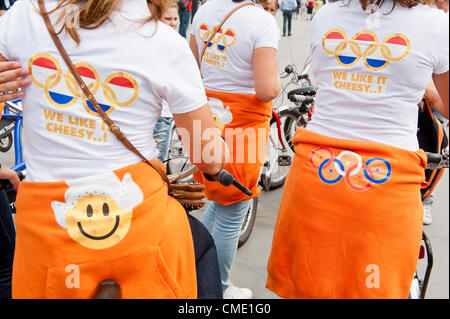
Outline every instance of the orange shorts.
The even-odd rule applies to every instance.
[[[17,228],[16,247],[13,270],[13,298],[91,298],[98,284],[105,279],[114,279],[121,285],[123,298],[197,298],[195,259],[192,237],[186,213],[178,202],[167,195],[167,187],[157,172],[146,163],[141,162],[115,171],[87,178],[51,183],[23,182],[18,191],[16,224]]]
[[[407,298],[418,259],[421,239],[423,211],[420,193],[421,184],[424,180],[426,157],[423,151],[412,152],[386,145],[376,143],[352,141],[326,137],[301,128],[294,137],[295,156],[285,184],[268,264],[267,288],[285,298],[376,298]]]

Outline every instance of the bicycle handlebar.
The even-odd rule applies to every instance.
[[[298,80],[307,79],[309,79],[309,76],[306,72],[305,74],[301,74],[297,76]]]
[[[314,102],[314,98],[310,96],[299,95],[297,94],[293,94],[288,97],[291,102],[298,103],[303,103],[308,104]]]
[[[292,65],[288,64],[285,68],[285,73],[290,74],[294,72],[294,67]]]
[[[449,155],[448,151],[444,151],[443,154],[438,154],[434,153],[426,152],[427,160],[427,169],[433,169],[448,168],[449,166]]]
[[[253,196],[253,193],[244,186],[235,180],[233,176],[227,171],[223,169],[218,173],[214,175],[211,175],[204,173],[205,178],[210,181],[215,181],[225,186],[229,186],[232,185],[245,194],[249,196]]]
[[[11,184],[10,180],[6,179],[0,179],[0,191],[3,191],[8,190],[12,188],[12,184]],[[16,171],[16,172],[21,182],[24,178],[24,175],[22,171]]]

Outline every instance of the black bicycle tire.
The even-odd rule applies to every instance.
[[[6,145],[7,146],[3,146],[0,142],[0,152],[6,153],[11,149],[13,142],[13,140],[12,133],[8,133],[10,134],[6,135],[2,138],[0,139],[7,139],[8,141]]]
[[[248,240],[253,230],[256,218],[257,213],[258,201],[258,197],[252,199],[253,203],[253,205],[251,208],[251,212],[252,212],[248,226],[245,232],[240,234],[240,235],[238,243],[238,248],[239,248],[245,244]],[[248,215],[250,211],[250,209],[247,213],[243,223],[243,225],[246,223]]]
[[[293,145],[292,141],[294,134],[297,130],[298,128],[293,132],[292,136],[288,136],[287,132],[288,128],[284,124],[283,131],[284,136],[285,134],[285,139],[289,145],[289,146],[294,153],[295,153],[294,145]],[[295,118],[295,121],[299,121],[298,120],[302,115],[303,114],[299,111],[295,109],[289,111],[285,111],[292,117],[290,118]],[[306,123],[300,126],[306,127]]]

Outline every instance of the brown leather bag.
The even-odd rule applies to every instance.
[[[38,0],[41,15],[43,18],[49,33],[56,47],[84,95],[91,104],[110,130],[125,147],[134,153],[156,170],[168,186],[168,194],[179,201],[182,206],[188,211],[199,209],[205,205],[204,199],[205,197],[204,191],[206,186],[196,183],[180,182],[180,180],[189,176],[196,172],[199,169],[195,167],[187,172],[181,173],[170,178],[166,175],[165,171],[149,160],[138,150],[134,146],[121,131],[120,129],[102,109],[85,83],[78,73],[70,58],[60,40],[48,16],[43,0]]]

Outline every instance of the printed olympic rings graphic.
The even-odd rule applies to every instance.
[[[235,44],[236,40],[236,34],[234,30],[230,28],[226,29],[224,32],[222,28],[217,31],[214,37],[208,45],[208,48],[212,47],[215,44],[219,52],[225,52],[226,48],[230,47]],[[206,23],[202,23],[199,27],[198,34],[201,41],[206,44],[211,35],[217,30],[218,26],[215,26],[212,30]]]
[[[331,185],[339,182],[344,179],[349,188],[355,191],[362,192],[369,190],[375,184],[383,184],[390,180],[392,173],[392,168],[390,162],[382,158],[370,158],[364,164],[362,157],[356,153],[348,151],[343,151],[336,157],[333,151],[328,147],[320,147],[310,152],[309,161],[311,166],[318,171],[318,175],[322,182]]]
[[[392,34],[388,36],[380,43],[378,37],[374,32],[367,30],[359,32],[349,40],[346,33],[340,29],[333,29],[325,33],[322,39],[322,45],[323,49],[327,54],[335,56],[336,60],[341,66],[350,67],[354,65],[361,59],[367,68],[373,71],[379,71],[384,69],[392,62],[397,62],[406,58],[410,51],[410,41],[408,37],[399,33]]]
[[[30,76],[33,83],[38,87],[44,90],[46,98],[51,105],[57,108],[67,108],[72,106],[80,99],[85,110],[89,113],[95,116],[99,116],[95,109],[87,99],[82,91],[69,71],[63,72],[60,64],[58,60],[49,54],[41,53],[33,56],[29,61]],[[108,114],[112,112],[115,107],[124,107],[130,105],[137,99],[139,91],[138,85],[133,77],[123,72],[116,72],[111,74],[102,82],[98,73],[92,65],[84,62],[74,63],[75,68],[86,84],[89,89],[95,97],[103,111]]]

